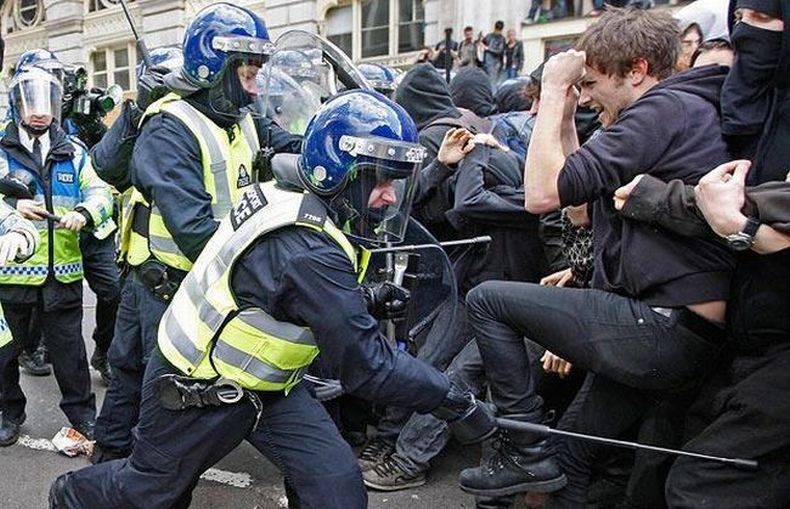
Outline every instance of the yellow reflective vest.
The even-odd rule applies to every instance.
[[[300,381],[302,374],[319,352],[310,329],[276,319],[262,309],[254,307],[240,309],[230,284],[232,268],[248,247],[268,233],[286,226],[299,226],[323,232],[341,247],[356,269],[358,260],[353,246],[327,216],[325,206],[316,196],[308,193],[281,190],[272,182],[256,184],[247,189],[229,216],[221,224],[182,283],[161,321],[158,333],[158,344],[161,351],[171,364],[185,374],[202,379],[222,377],[236,381],[244,388],[262,391],[287,391]]]
[[[234,126],[234,135],[231,142],[228,133],[188,103],[173,93],[150,105],[141,119],[140,129],[147,119],[161,111],[177,117],[189,130],[198,142],[200,148],[205,190],[212,196],[212,214],[214,219],[219,221],[226,217],[245,186],[252,184],[252,164],[259,147],[259,141],[254,123],[250,115]],[[121,254],[130,265],[137,266],[152,256],[166,265],[184,271],[189,271],[193,264],[180,250],[167,228],[156,203],[149,204],[138,190],[132,189],[123,209],[120,243]]]
[[[56,216],[61,216],[79,207],[87,211],[95,226],[104,223],[112,216],[112,196],[109,188],[96,174],[91,164],[87,149],[78,141],[70,138],[74,151],[73,159],[51,162],[49,184],[45,183],[37,173],[27,168],[4,151],[0,149],[0,178],[11,172],[28,173],[35,184],[34,200],[44,202],[46,193],[51,196],[52,211]],[[50,272],[58,282],[71,283],[83,279],[82,257],[79,245],[79,234],[64,228],[56,227],[50,220],[33,221],[39,233],[40,247],[32,257],[21,263],[12,262],[0,269],[0,284],[11,284],[37,286],[44,284]],[[45,184],[50,188],[45,193]]]

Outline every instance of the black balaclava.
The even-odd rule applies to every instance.
[[[422,130],[434,120],[445,117],[459,118],[461,114],[454,104],[449,90],[445,81],[431,64],[419,64],[408,71],[397,88],[395,94],[395,101],[405,109],[416,123],[418,129]]]
[[[450,83],[449,86],[453,101],[457,107],[464,108],[470,110],[480,117],[487,117],[496,113],[497,109],[488,75],[482,69],[475,67],[465,67],[457,73]]]
[[[722,88],[722,130],[725,135],[739,136],[759,134],[762,130],[771,106],[777,70],[782,54],[782,45],[783,33],[755,27],[744,22],[739,22],[731,28],[731,39],[735,52],[735,60]],[[778,0],[737,0],[737,8],[752,8],[772,15],[781,16]]]

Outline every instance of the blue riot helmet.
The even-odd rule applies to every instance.
[[[351,237],[364,243],[400,242],[403,238],[410,214],[414,180],[427,153],[418,143],[418,133],[415,123],[402,107],[377,92],[365,90],[353,90],[338,94],[324,103],[307,126],[298,170],[301,181],[306,188],[322,197],[337,216],[337,224]]]
[[[62,100],[62,87],[60,82],[50,73],[34,65],[19,68],[10,82],[8,87],[10,109],[15,123],[35,135],[39,135],[48,130],[53,121],[58,122],[61,114]]]
[[[397,74],[395,70],[386,66],[379,64],[361,63],[358,67],[360,71],[365,77],[370,85],[377,91],[389,97],[391,97],[396,87]]]
[[[196,92],[202,89],[208,90],[208,101],[212,109],[218,114],[235,118],[239,118],[258,93],[257,89],[256,76],[275,48],[270,40],[264,21],[257,15],[248,9],[227,3],[216,3],[205,8],[196,14],[186,30],[183,45],[184,64],[179,75],[182,80],[166,80],[173,90]]]
[[[35,66],[40,68],[50,73],[62,84],[64,78],[65,66],[51,51],[39,48],[25,51],[20,57],[15,66],[15,73],[26,67]]]
[[[184,57],[183,52],[179,46],[167,46],[151,50],[149,54],[150,58],[150,67],[158,67],[165,68],[171,71],[177,70],[181,68],[184,62]],[[141,62],[137,67],[136,71],[138,80],[149,70],[149,65],[145,62]]]

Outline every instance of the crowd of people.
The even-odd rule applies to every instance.
[[[73,427],[96,443],[90,466],[58,477],[50,492],[51,508],[188,507],[199,475],[246,439],[282,471],[290,507],[366,508],[366,489],[393,491],[420,486],[453,435],[462,444],[483,443],[480,465],[460,472],[460,488],[475,497],[476,507],[783,508],[790,504],[789,307],[790,199],[788,3],[777,0],[733,0],[726,34],[701,18],[673,18],[667,11],[608,7],[575,44],[522,77],[523,49],[501,22],[479,42],[469,26],[459,44],[447,32],[436,57],[399,75],[382,66],[359,67],[372,90],[335,90],[300,129],[274,86],[328,76],[298,64],[293,49],[273,48],[262,18],[245,8],[221,3],[206,7],[190,22],[182,48],[159,48],[139,71],[137,100],[126,100],[115,123],[90,147],[64,130],[62,64],[45,49],[23,55],[9,85],[11,112],[0,142],[0,297],[5,317],[0,323],[0,446],[14,445],[24,424],[26,399],[19,385],[19,358],[25,350],[31,363],[43,339],[62,395],[61,408]],[[109,305],[113,334],[97,331],[97,366],[110,386],[97,417],[81,330],[82,278],[92,274]],[[400,269],[390,257],[379,271],[376,250],[399,243],[455,243],[445,249],[448,274],[434,275],[446,258],[425,256],[404,268],[411,283],[389,277]],[[551,428],[582,435],[632,441],[636,450],[550,433]],[[714,456],[720,460],[644,450],[639,443]],[[434,299],[440,281],[451,280],[458,290]],[[118,238],[121,270],[112,260]],[[446,65],[458,69],[448,84]]]

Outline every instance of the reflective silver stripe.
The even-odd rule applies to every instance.
[[[52,201],[53,209],[57,207],[62,208],[69,210],[73,210],[80,202],[77,197],[63,196],[52,196]]]
[[[167,110],[175,110],[188,119],[191,127],[197,129],[203,141],[207,144],[210,160],[210,169],[213,175],[216,203],[211,205],[214,219],[221,220],[229,213],[232,207],[232,202],[227,173],[227,162],[212,129],[207,125],[205,120],[193,108],[183,101],[178,101],[167,105]]]
[[[255,157],[255,153],[259,150],[260,146],[254,122],[249,114],[240,122],[240,127],[247,142],[253,153],[253,161]]]
[[[172,306],[167,311],[163,318],[165,326],[165,332],[172,345],[179,353],[183,357],[194,367],[197,367],[203,357],[204,353],[199,350],[183,330],[174,315]]]
[[[278,321],[260,309],[244,310],[237,316],[241,321],[257,330],[266,332],[278,338],[286,340],[292,343],[315,346],[315,340],[310,330],[287,322]]]
[[[205,293],[209,287],[199,287],[190,273],[182,283],[182,287],[184,287],[191,305],[198,311],[199,320],[207,326],[211,331],[217,331],[223,323],[225,316],[214,308],[210,302],[205,297]]]
[[[173,239],[149,234],[149,241],[151,249],[160,252],[185,257],[176,244]]]
[[[258,359],[224,342],[220,337],[217,341],[212,353],[213,357],[241,370],[246,373],[251,375],[258,379],[273,383],[285,383],[291,378],[294,372],[282,370],[265,363]]]

